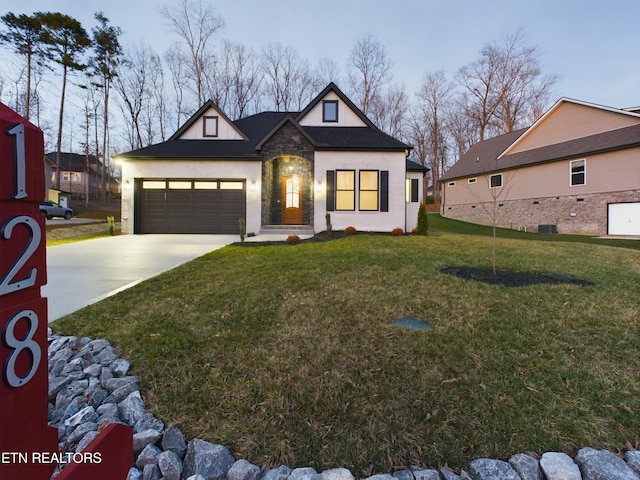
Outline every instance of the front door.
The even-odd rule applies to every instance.
[[[298,225],[302,224],[302,181],[300,175],[288,175],[283,177],[283,224],[288,225]]]

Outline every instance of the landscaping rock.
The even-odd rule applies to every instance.
[[[625,460],[630,468],[640,477],[640,451],[634,450],[630,450],[625,453]]]
[[[135,454],[141,453],[144,448],[149,444],[153,444],[158,441],[161,437],[161,433],[155,430],[150,429],[137,433],[133,434],[133,449]]]
[[[160,469],[157,464],[149,464],[144,467],[142,471],[142,475],[141,480],[162,480]]]
[[[235,462],[231,467],[227,473],[226,480],[257,480],[260,476],[261,471],[259,467],[250,463],[246,460],[242,459]],[[303,480],[301,477],[295,480]],[[163,441],[163,448],[164,446],[164,439]],[[166,431],[165,434],[166,437]]]
[[[412,468],[411,472],[415,478],[415,480],[441,480],[440,475],[437,470],[430,469],[416,468]]]
[[[184,477],[200,474],[208,480],[219,480],[223,478],[231,467],[235,462],[235,460],[227,448],[220,445],[215,445],[200,439],[194,439],[188,445],[187,450],[183,464]]]
[[[183,465],[181,460],[176,453],[169,451],[163,451],[158,458],[158,466],[162,475],[164,480],[180,480],[183,469]]]
[[[415,480],[416,478],[413,473],[409,470],[400,470],[398,471],[393,473],[392,476],[397,480]]]
[[[144,414],[144,405],[139,390],[134,390],[127,397],[118,404],[118,411],[121,419],[129,424],[133,426],[138,419]],[[106,398],[104,403],[116,403],[114,402],[109,402],[109,397]]]
[[[509,463],[518,474],[522,480],[544,480],[544,475],[539,465],[539,461],[530,455],[522,454],[518,454],[513,456],[509,459]]]
[[[637,476],[625,462],[607,450],[596,450],[592,448],[582,448],[575,457],[575,462],[581,471],[583,480],[638,480]]]
[[[345,468],[338,468],[326,470],[321,473],[323,480],[355,480],[355,478],[349,470]]]
[[[506,462],[498,460],[488,459],[479,459],[471,462],[469,470],[469,474],[473,480],[520,480],[519,476],[511,466]]]
[[[183,458],[186,452],[187,448],[187,444],[181,431],[177,427],[173,426],[169,426],[164,432],[162,442],[162,446],[163,450],[167,450],[175,452],[180,458]]]
[[[440,470],[443,480],[460,480],[460,476],[456,474],[452,471],[450,469],[442,468]]]
[[[137,468],[143,470],[145,466],[150,465],[154,465],[158,463],[158,458],[162,451],[156,446],[152,444],[148,444],[141,452],[138,456],[136,460],[135,464]]]
[[[150,429],[156,430],[160,432],[164,432],[164,423],[156,418],[150,413],[142,413],[138,418],[134,426],[134,433]]]
[[[291,472],[290,468],[286,466],[279,466],[281,467],[266,470],[259,479],[261,480],[287,480]]]
[[[543,454],[540,463],[542,469],[548,480],[582,480],[579,468],[567,454],[555,452],[548,452]]]

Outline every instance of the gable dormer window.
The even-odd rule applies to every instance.
[[[323,122],[338,122],[338,100],[324,100],[323,103]]]
[[[218,137],[218,116],[203,116],[203,137]]]

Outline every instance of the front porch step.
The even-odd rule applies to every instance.
[[[262,225],[260,232],[262,234],[293,234],[314,235],[314,230],[312,226],[306,225]]]

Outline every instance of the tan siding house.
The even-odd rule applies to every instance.
[[[640,115],[634,112],[595,105],[568,99],[562,99],[531,127],[481,142],[471,147],[441,178],[443,191],[442,215],[448,217],[480,224],[493,224],[494,212],[498,226],[529,231],[549,230],[548,225],[560,233],[578,233],[600,235],[640,235]]]

